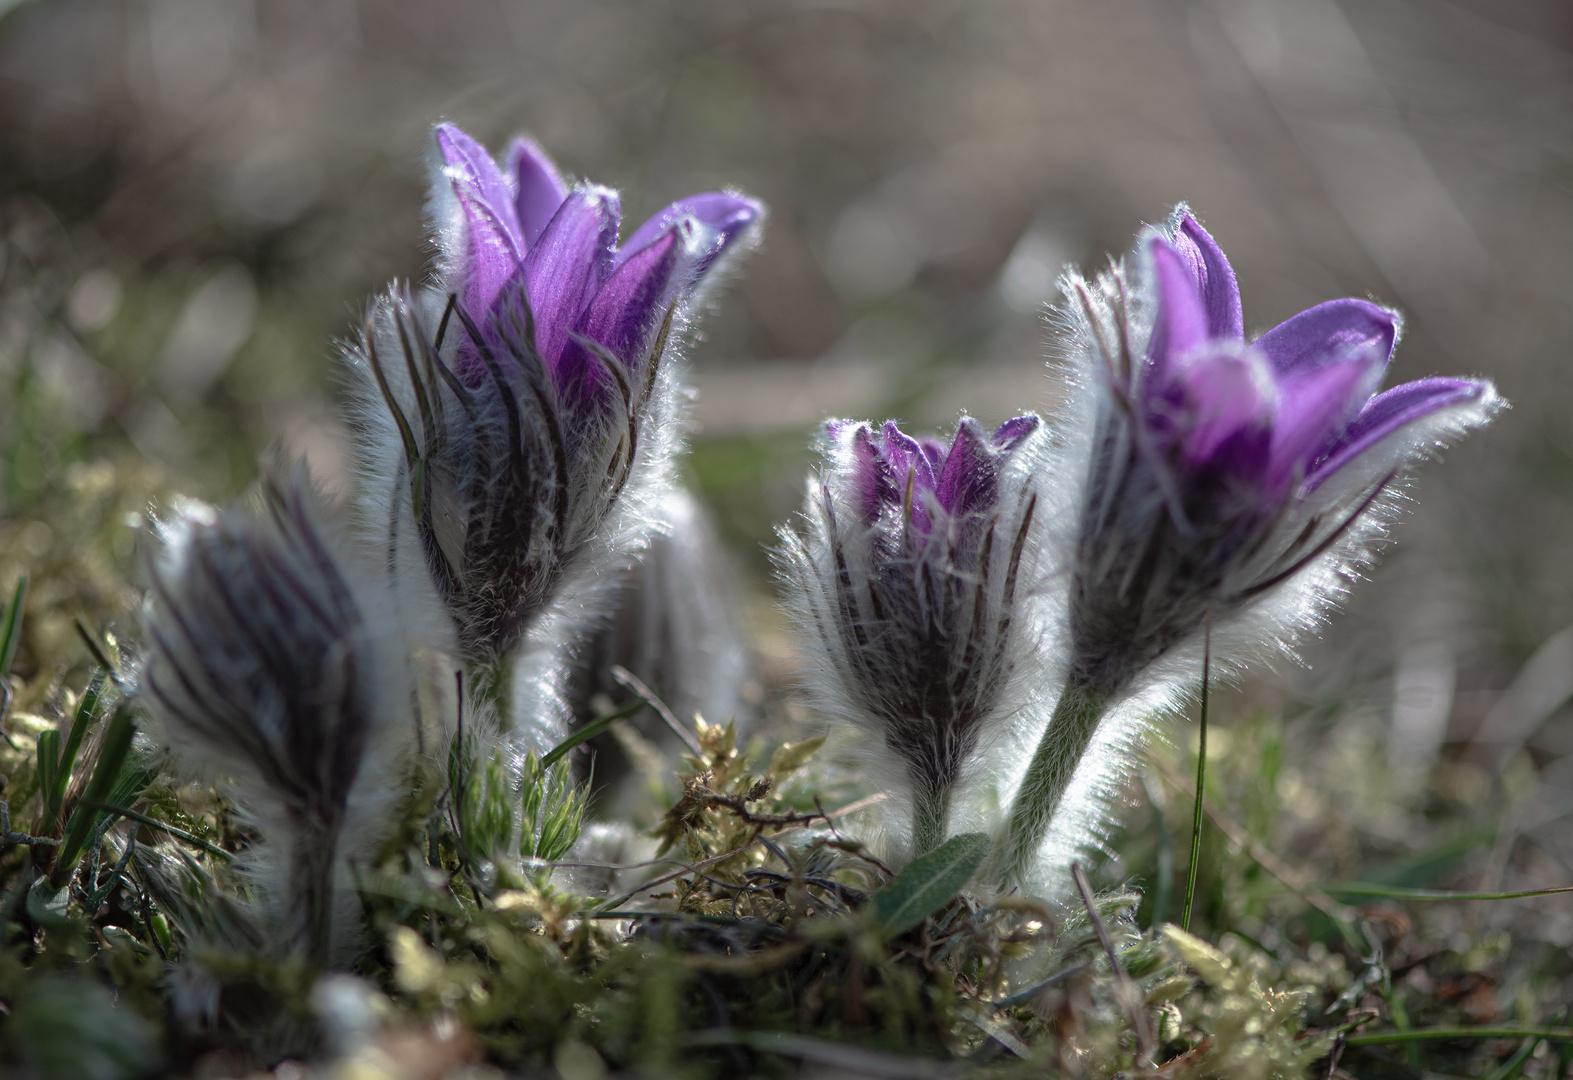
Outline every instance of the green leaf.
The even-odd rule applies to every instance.
[[[873,904],[875,915],[887,937],[895,937],[915,927],[955,897],[981,864],[990,847],[990,838],[984,833],[970,833],[954,837],[933,851],[915,860],[902,870],[893,883],[874,895]]]

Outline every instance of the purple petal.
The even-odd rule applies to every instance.
[[[1174,248],[1188,266],[1196,282],[1206,312],[1209,338],[1241,341],[1244,337],[1243,314],[1237,279],[1227,258],[1213,239],[1190,214],[1185,213],[1173,241]]]
[[[931,525],[923,494],[934,490],[935,480],[932,462],[921,442],[901,432],[894,421],[887,421],[883,427],[881,451],[894,489],[894,497],[898,505],[905,500],[910,476],[913,495],[911,507],[912,526],[921,534],[927,534]]]
[[[932,435],[927,434],[914,437],[917,443],[929,470],[930,475],[937,477],[944,464],[948,452],[948,448],[944,440]]]
[[[567,195],[569,190],[552,161],[533,140],[519,137],[511,143],[507,157],[508,174],[513,178],[515,190],[515,206],[519,230],[526,246],[534,244]]]
[[[452,283],[468,312],[478,320],[488,310],[505,282],[516,273],[525,250],[514,208],[512,195],[503,176],[485,148],[452,124],[439,125],[434,134],[447,176],[464,211],[466,223],[465,250],[461,264],[456,269],[458,280]]]
[[[1283,491],[1309,473],[1310,464],[1338,439],[1373,391],[1387,360],[1385,354],[1374,349],[1361,356],[1338,359],[1313,368],[1300,370],[1280,381],[1278,409],[1274,421],[1271,454],[1267,483],[1273,491]]]
[[[643,223],[628,239],[618,257],[623,260],[643,248],[684,218],[691,218],[700,226],[702,253],[694,270],[695,277],[701,275],[715,259],[741,234],[763,215],[762,204],[747,197],[720,192],[708,192],[676,201]]]
[[[830,422],[836,426],[826,425],[832,436],[839,441],[843,430],[849,426],[853,428],[850,439],[850,462],[855,503],[865,525],[873,524],[886,506],[899,505],[900,497],[896,490],[887,464],[882,457],[876,444],[876,438],[869,425],[861,423]]]
[[[1029,414],[1007,420],[996,429],[992,437],[993,447],[1002,452],[1009,452],[1039,427],[1041,422],[1037,416]]]
[[[1305,490],[1309,492],[1354,460],[1400,429],[1420,421],[1445,408],[1479,400],[1486,392],[1487,384],[1473,380],[1443,377],[1432,377],[1399,385],[1372,398],[1324,458],[1315,464],[1305,482]]]
[[[1177,252],[1165,241],[1158,239],[1151,244],[1158,289],[1159,307],[1148,352],[1150,388],[1155,391],[1160,388],[1173,362],[1209,339],[1207,316],[1190,270]]]
[[[958,424],[956,434],[935,486],[936,499],[952,516],[960,516],[986,509],[997,498],[997,472],[994,455],[989,446],[989,439],[975,419],[964,417]]]
[[[1261,444],[1264,455],[1259,467],[1266,468],[1265,454],[1275,409],[1276,391],[1264,360],[1247,351],[1208,351],[1192,354],[1175,372],[1175,381],[1182,386],[1186,417],[1179,437],[1186,462],[1195,469],[1215,462],[1223,448]],[[1260,471],[1253,464],[1249,471]]]
[[[1343,299],[1323,303],[1300,313],[1263,334],[1255,343],[1268,357],[1277,372],[1288,373],[1315,366],[1335,357],[1355,355],[1377,355],[1384,368],[1391,355],[1396,335],[1395,316],[1376,305],[1359,299]]]
[[[615,240],[619,213],[616,193],[604,188],[587,187],[570,194],[525,256],[524,267],[534,319],[536,349],[553,371],[590,300],[605,281],[610,270],[611,246]]]
[[[635,386],[643,383],[639,376],[646,357],[647,339],[661,313],[680,247],[676,229],[638,253],[613,272],[591,302],[580,323],[579,333],[607,349],[625,368]],[[575,341],[566,345],[556,372],[559,387],[575,387],[588,397],[601,384],[610,385],[610,379],[602,370],[601,362]]]

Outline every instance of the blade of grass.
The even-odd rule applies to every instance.
[[[604,715],[582,726],[567,738],[558,744],[541,759],[542,768],[548,768],[576,747],[600,734],[609,728],[614,721],[626,718],[646,707],[646,700],[637,697],[609,713]]]
[[[621,666],[613,666],[611,673],[617,682],[634,693],[653,709],[663,721],[684,743],[691,753],[697,756],[702,756],[702,750],[694,733],[682,724],[659,697],[633,673]]]
[[[1541,1040],[1532,1037],[1526,1038],[1518,1050],[1505,1062],[1499,1067],[1485,1076],[1482,1080],[1513,1080],[1522,1074],[1523,1066]]]
[[[1186,932],[1190,929],[1199,860],[1203,822],[1209,698],[1211,609],[1206,618],[1200,705],[1198,754],[1193,815],[1193,829],[1188,860],[1188,871],[1182,911],[1181,926]]]
[[[1364,944],[1354,930],[1348,909],[1308,881],[1250,834],[1248,830],[1221,811],[1203,796],[1202,803],[1206,815],[1233,845],[1245,851],[1250,858],[1283,884],[1329,918],[1346,942],[1357,952],[1363,951]],[[1180,793],[1191,792],[1190,780],[1163,761],[1155,759],[1158,772]]]
[[[103,691],[108,674],[103,668],[95,670],[74,713],[71,727],[59,755],[58,766],[51,786],[46,792],[47,807],[46,820],[57,818],[63,797],[89,724],[98,719],[98,710],[103,698]]]
[[[1562,886],[1531,890],[1506,892],[1455,892],[1425,889],[1411,889],[1367,883],[1353,882],[1320,886],[1321,890],[1334,897],[1371,898],[1418,901],[1502,900],[1543,896],[1568,893],[1573,893],[1573,886]]]
[[[88,804],[104,802],[120,775],[129,753],[135,729],[128,704],[123,703],[111,719],[98,755],[98,759],[81,801]],[[73,814],[66,836],[60,847],[56,863],[50,877],[50,886],[58,891],[68,881],[94,822],[94,814],[79,811]]]
[[[231,853],[187,831],[129,808],[109,803],[84,803],[88,808],[103,811],[111,815],[121,816],[143,825],[163,831],[174,837],[192,844],[211,854],[230,860],[234,857]]]
[[[1568,1042],[1573,1042],[1573,1029],[1542,1028],[1488,1027],[1461,1026],[1412,1028],[1408,1030],[1352,1034],[1345,1037],[1346,1045],[1377,1045],[1402,1042],[1453,1040],[1481,1038],[1540,1039]]]
[[[12,694],[9,678],[10,667],[20,640],[20,626],[29,577],[24,573],[19,577],[11,602],[0,625],[0,721],[3,721],[9,710]],[[0,735],[14,750],[19,749],[8,733],[0,726]]]

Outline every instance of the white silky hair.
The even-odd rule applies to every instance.
[[[612,611],[579,656],[574,686],[581,714],[587,697],[600,690],[622,698],[628,691],[615,683],[609,669],[615,664],[627,669],[660,695],[680,722],[689,724],[696,713],[717,724],[736,719],[743,730],[752,714],[742,697],[753,663],[741,624],[739,592],[732,563],[707,509],[691,491],[679,484],[666,493],[659,506],[664,528],[655,534],[638,565],[622,575]],[[656,741],[674,752],[679,744],[662,725]]]
[[[318,962],[342,962],[361,942],[350,867],[369,857],[384,833],[404,782],[413,736],[407,643],[392,595],[346,533],[332,521],[302,466],[286,489],[269,491],[262,507],[221,509],[188,501],[154,525],[157,548],[149,560],[150,591],[142,615],[148,643],[133,677],[148,708],[148,736],[168,749],[176,773],[220,787],[262,838],[238,859],[238,871],[255,886],[251,910],[283,953],[299,949],[301,890],[327,891],[330,927],[329,956],[312,957]],[[291,740],[318,738],[330,750],[347,740],[360,745],[338,773],[323,775],[323,762],[291,756]],[[335,823],[310,820],[321,798],[343,800],[342,814]]]
[[[1246,595],[1288,567],[1293,571],[1238,606],[1214,606],[1210,617],[1134,675],[1124,692],[1111,701],[1056,810],[1033,870],[1023,885],[1030,893],[1063,899],[1069,895],[1071,862],[1104,848],[1118,802],[1153,733],[1163,734],[1163,721],[1194,700],[1200,685],[1205,651],[1210,653],[1210,678],[1232,681],[1251,664],[1285,658],[1300,663],[1295,643],[1324,626],[1351,586],[1370,566],[1401,512],[1409,472],[1463,434],[1489,421],[1505,405],[1488,381],[1477,399],[1449,406],[1386,436],[1313,491],[1298,493],[1257,552],[1230,569],[1220,594]],[[1146,229],[1129,255],[1089,281],[1071,268],[1061,278],[1062,303],[1048,313],[1054,341],[1049,369],[1065,392],[1051,418],[1052,432],[1038,490],[1060,512],[1044,515],[1040,543],[1048,555],[1046,579],[1054,583],[1040,594],[1047,621],[1063,628],[1061,650],[1070,651],[1069,596],[1075,576],[1083,509],[1096,494],[1087,490],[1099,439],[1116,406],[1109,391],[1110,369],[1102,343],[1125,340],[1140,363],[1158,311],[1149,246],[1151,237],[1172,238],[1186,207],[1181,203],[1165,227]],[[992,758],[1003,790],[1017,791],[1050,710],[1037,708],[1038,725],[1015,727]],[[1166,512],[1157,506],[1137,511],[1135,517]],[[1124,299],[1123,317],[1114,300]]]
[[[903,616],[917,616],[922,600],[915,588],[911,609],[868,620],[860,627],[848,626],[840,592],[850,589],[863,613],[873,610],[869,591],[885,557],[875,550],[881,531],[894,527],[888,519],[864,526],[849,479],[854,475],[850,424],[841,439],[822,438],[825,466],[808,478],[800,528],[780,527],[774,556],[787,607],[804,650],[803,685],[814,707],[857,764],[869,787],[891,796],[862,824],[862,838],[885,856],[899,860],[912,856],[911,818],[918,784],[911,758],[891,746],[879,702],[912,698],[913,672],[895,661],[878,672],[860,670],[848,641],[861,628],[876,646],[879,636],[899,632]],[[957,781],[949,834],[992,826],[998,814],[991,748],[1011,728],[1040,726],[1047,715],[1037,683],[1051,629],[1041,619],[1042,607],[1026,597],[1039,583],[1043,570],[1033,528],[1025,527],[1044,511],[1034,500],[1031,480],[1043,455],[1042,425],[1000,460],[997,534],[981,592],[987,623],[997,627],[1001,616],[1009,616],[1009,628],[991,643],[997,654],[990,670],[978,676],[992,683],[973,692],[989,706],[976,723],[976,744]],[[914,583],[922,562],[945,574],[943,556],[936,556],[947,515],[934,501],[928,508],[939,535],[911,561]],[[1007,572],[1014,537],[1024,529],[1013,602],[1006,604]],[[958,665],[969,643],[965,635],[956,637],[948,663]]]

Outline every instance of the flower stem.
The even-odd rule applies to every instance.
[[[509,732],[513,726],[511,695],[514,665],[511,655],[474,661],[468,663],[467,690],[472,706],[472,715],[481,716],[484,706],[489,705],[498,731]]]
[[[914,796],[913,857],[921,856],[939,847],[945,841],[951,798],[951,787],[946,785],[942,787],[920,787]]]
[[[1205,641],[1200,704],[1198,757],[1196,780],[1196,795],[1193,814],[1193,826],[1188,865],[1188,872],[1181,923],[1182,929],[1189,931],[1199,862],[1204,802],[1204,789],[1207,746],[1207,733],[1209,694],[1211,614],[1209,610],[1207,622],[1207,633]]]
[[[1006,890],[1023,884],[1055,814],[1104,713],[1107,698],[1082,684],[1067,683],[1036,749],[1013,804],[997,867],[1000,889]]]

